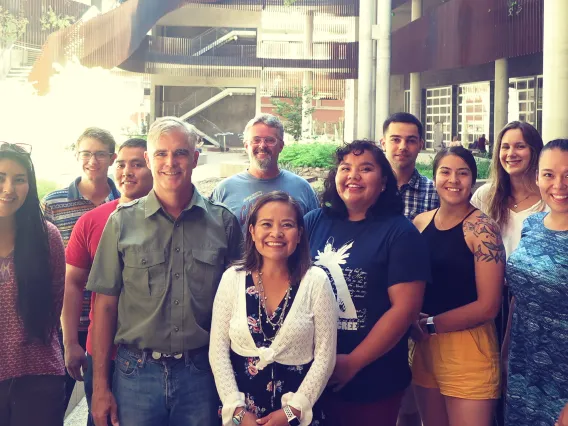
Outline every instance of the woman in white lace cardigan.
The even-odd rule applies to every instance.
[[[324,270],[311,266],[308,243],[304,230],[302,211],[298,203],[284,192],[276,191],[260,197],[249,214],[243,260],[225,272],[216,295],[213,311],[209,356],[222,406],[223,426],[250,426],[259,424],[271,426],[302,425],[324,426],[326,417],[316,403],[326,385],[335,365],[338,308],[330,283]]]

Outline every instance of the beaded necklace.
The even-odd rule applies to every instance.
[[[259,316],[259,321],[260,329],[264,337],[264,342],[268,341],[273,342],[280,330],[285,318],[285,314],[288,308],[290,297],[291,287],[288,281],[288,287],[286,293],[284,297],[284,304],[280,313],[278,320],[275,322],[272,321],[266,307],[266,303],[267,297],[265,294],[262,278],[262,272],[258,272],[258,281],[257,285],[259,290],[259,304],[258,308]],[[266,335],[263,329],[262,321],[263,311],[267,321],[272,327],[275,332],[274,336],[271,338]]]

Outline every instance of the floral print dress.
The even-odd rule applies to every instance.
[[[306,364],[293,366],[280,364],[275,362],[268,365],[262,370],[257,370],[256,365],[259,361],[259,357],[242,357],[231,350],[230,356],[237,384],[239,390],[244,393],[247,411],[254,413],[259,418],[264,417],[274,411],[281,409],[281,397],[288,392],[296,392],[308,372],[312,362]],[[250,274],[246,277],[246,305],[249,330],[257,347],[269,347],[272,341],[266,341],[263,332],[270,339],[274,338],[278,330],[273,328],[266,320],[266,314],[262,310],[262,330],[259,321],[259,294]],[[318,403],[313,408],[313,415],[312,426],[325,426],[325,417]],[[285,301],[285,297],[269,320],[275,324],[279,321]],[[297,292],[297,286],[292,286],[284,319],[290,310]]]

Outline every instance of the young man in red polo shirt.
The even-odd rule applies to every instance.
[[[145,139],[129,139],[121,145],[116,162],[115,181],[121,193],[121,198],[107,203],[83,215],[77,222],[73,229],[66,250],[66,271],[64,303],[62,314],[63,341],[65,348],[65,363],[70,376],[79,381],[84,381],[87,400],[90,409],[92,393],[92,359],[90,355],[92,351],[90,337],[93,318],[93,308],[95,301],[95,292],[91,297],[90,325],[86,343],[87,355],[77,340],[77,332],[81,311],[82,296],[103,230],[109,217],[115,210],[118,204],[126,203],[146,195],[151,190],[153,183],[152,176],[144,158],[144,153],[147,147]],[[90,413],[87,425],[94,425]]]

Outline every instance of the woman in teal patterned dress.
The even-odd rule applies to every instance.
[[[509,258],[507,266],[508,281],[515,300],[510,328],[509,359],[505,420],[506,426],[554,426],[564,406],[568,401],[568,140],[553,140],[545,146],[540,156],[537,182],[543,199],[550,208],[550,213],[536,213],[525,220],[520,243],[517,249]]]

